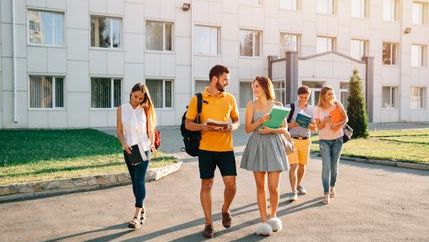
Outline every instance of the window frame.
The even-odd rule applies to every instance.
[[[351,7],[350,12],[350,16],[353,18],[368,18],[369,16],[369,7],[368,0],[360,0],[358,1],[362,1],[362,9],[360,9],[360,14],[361,12],[360,16],[353,16],[353,9],[352,11],[353,6],[352,1],[354,1],[355,0],[351,0],[351,4],[350,5]],[[363,9],[363,14],[362,12]]]
[[[382,4],[381,2],[382,10],[382,20],[388,22],[398,22],[400,19],[400,14],[399,1],[397,0],[383,0]],[[392,17],[393,14],[393,20],[392,18],[388,19],[385,19],[385,15],[384,8],[385,10],[384,1],[391,1],[393,4],[393,9],[390,10],[389,17]]]
[[[42,47],[61,48],[65,48],[66,46],[66,39],[67,41],[66,32],[66,28],[67,24],[66,21],[67,17],[65,11],[55,10],[49,9],[29,7],[30,8],[26,8],[26,17],[27,21],[26,23],[27,45],[30,46]],[[40,43],[32,43],[30,40],[30,33],[29,35],[30,27],[30,20],[29,11],[48,12],[53,13],[62,14],[63,18],[63,22],[62,31],[63,40],[61,45]],[[55,32],[53,31],[52,35],[55,35]]]
[[[241,51],[239,46],[239,58],[262,58],[263,56],[262,50],[263,44],[263,32],[262,30],[248,29],[240,29],[239,32],[239,36],[241,33],[241,31],[245,31],[252,32],[252,56],[247,56],[241,55]],[[259,47],[259,54],[257,57],[255,54],[256,38],[255,37],[257,32],[261,33],[260,34]],[[239,37],[239,45],[240,45],[241,45],[241,40]]]
[[[337,0],[326,0],[324,1],[329,1],[328,3],[328,12],[321,12],[317,11],[319,10],[319,5],[320,1],[317,1],[316,4],[316,14],[323,15],[336,15],[337,13]],[[332,9],[329,8],[330,6],[329,7],[329,2],[332,3]],[[332,10],[330,13],[329,10]]]
[[[108,15],[94,14],[90,14],[89,19],[89,41],[90,49],[95,50],[113,50],[120,51],[124,49],[123,45],[124,45],[123,17],[117,16]],[[91,23],[92,17],[100,17],[108,19],[119,19],[120,21],[120,43],[119,47],[113,47],[113,34],[110,35],[110,46],[108,47],[102,47],[92,46],[92,32]],[[110,33],[113,33],[113,24],[111,21],[110,26]]]
[[[412,21],[412,25],[417,26],[427,25],[428,23],[428,18],[429,12],[428,14],[429,3],[420,1],[412,1]],[[415,23],[414,20],[414,8],[415,4],[419,4],[421,7],[421,18],[419,19],[419,23]]]
[[[282,52],[282,50],[286,50],[287,52],[286,48],[283,48],[281,40],[282,40],[282,36],[288,35],[292,36],[296,36],[297,39],[296,40],[297,43],[295,44],[297,45],[296,48],[297,48],[296,53],[297,51],[299,55],[301,52],[301,39],[302,37],[300,33],[282,32],[280,32],[280,37],[279,35],[280,43],[280,56],[285,56],[285,52]]]
[[[122,104],[122,102],[123,94],[122,96],[123,90],[124,81],[123,77],[115,77],[95,76],[91,76],[90,79],[90,110],[115,110],[117,107],[114,106],[114,101],[115,103],[114,96],[114,81],[118,79],[120,80],[120,85],[121,89],[120,93],[121,95],[119,99],[120,105],[118,106],[119,108]],[[110,91],[111,101],[110,103],[111,107],[105,108],[92,107],[92,79],[95,78],[99,78],[110,79],[111,90]]]
[[[336,37],[320,35],[319,34],[316,38],[316,53],[318,54],[334,51],[336,51]],[[318,39],[321,38],[330,39],[331,41],[331,50],[326,51],[322,52],[318,52]]]
[[[410,92],[410,110],[426,110],[427,105],[426,102],[426,89],[427,91],[426,87],[420,86],[412,86]],[[418,96],[420,99],[419,101],[422,105],[420,107],[416,108],[412,107],[412,99],[416,96],[411,95],[413,94],[412,90],[415,89],[419,89],[422,91],[418,93],[422,94]]]
[[[382,50],[381,52],[382,56],[381,61],[382,59],[382,66],[398,66],[399,59],[398,58],[399,44],[394,42],[384,41],[382,43]],[[390,64],[385,64],[383,58],[383,54],[384,44],[389,44],[391,45],[390,50],[391,55],[393,55],[393,53],[396,53],[395,54],[394,58],[390,57]],[[394,52],[392,46],[395,50]]]
[[[28,110],[41,111],[61,110],[65,110],[66,102],[66,93],[65,89],[66,83],[66,76],[64,75],[54,75],[42,74],[36,73],[38,74],[32,73],[28,73],[27,77],[28,79]],[[30,88],[31,76],[44,77],[52,77],[52,107],[50,108],[45,108],[31,107],[31,90]],[[62,78],[63,80],[63,107],[57,107],[55,106],[56,100],[55,100],[57,95],[55,91],[56,89],[56,78]]]
[[[382,102],[381,104],[381,108],[385,110],[394,110],[398,109],[399,103],[398,104],[399,99],[398,94],[399,96],[399,87],[397,86],[388,85],[386,86],[382,85],[382,89],[381,98]],[[383,94],[383,90],[385,87],[389,88],[389,106],[384,106],[384,101],[383,103],[384,98]],[[396,89],[395,93],[392,92],[393,89]],[[394,106],[392,105],[393,101],[395,105]]]
[[[207,53],[196,52],[194,49],[192,49],[193,53],[193,55],[206,56],[219,56],[222,54],[221,47],[221,28],[220,26],[216,26],[206,25],[195,24],[193,30],[194,32],[196,26],[197,27],[203,27],[211,29],[209,30],[216,29],[217,31],[217,53],[215,54],[209,52]],[[211,50],[212,43],[210,38],[210,50]],[[192,48],[194,48],[193,46],[195,45],[194,42]],[[195,40],[195,35],[194,38]]]
[[[162,107],[155,107],[155,103],[153,103],[154,105],[155,110],[174,110],[175,105],[174,104],[174,81],[173,77],[172,79],[149,78],[145,78],[145,85],[149,88],[147,84],[148,79],[149,80],[156,81],[162,81]],[[165,83],[167,82],[171,82],[171,107],[166,107],[166,87]],[[152,93],[150,93],[153,102],[153,98],[154,94]]]
[[[346,110],[347,110],[348,102],[348,100],[347,103],[343,102],[344,101],[340,99],[342,99],[342,95],[340,94],[345,93],[347,94],[347,100],[349,96],[350,95],[349,90],[349,81],[343,81],[345,82],[340,82],[339,91],[339,96],[338,96],[340,101],[343,105]],[[342,88],[341,84],[346,84],[347,86],[347,88]]]
[[[240,109],[244,109],[248,106],[247,105],[248,102],[253,100],[254,99],[253,95],[252,84],[253,81],[252,81],[243,80],[239,81],[239,97],[238,108]],[[247,84],[250,89],[250,94],[251,100],[250,100],[243,104],[243,108],[242,105],[241,99],[242,101],[241,86],[242,85]]]
[[[368,56],[369,54],[369,40],[354,38],[353,37],[350,41],[351,45],[350,43],[350,56],[354,58],[355,58],[352,54],[352,42],[355,41],[359,41],[363,42],[363,48],[364,48],[363,52],[363,56],[362,56],[356,60],[362,60],[362,57]]]
[[[145,22],[145,50],[146,52],[159,53],[174,53],[175,51],[175,40],[174,42],[175,36],[175,22],[171,21],[157,20],[150,19],[146,19]],[[147,44],[147,26],[148,22],[155,22],[162,23],[163,34],[162,39],[163,40],[162,47],[164,49],[160,50],[154,50],[148,49]],[[168,23],[172,25],[171,30],[171,50],[165,50],[166,44],[166,24]]]
[[[411,44],[411,63],[410,63],[412,68],[425,68],[427,64],[427,45],[419,44]],[[414,46],[418,46],[420,51],[420,56],[418,56],[420,65],[413,65],[413,57],[414,59],[413,52],[413,48]]]
[[[295,2],[295,4],[296,8],[294,9],[293,9],[282,7],[282,1],[284,0],[279,0],[279,9],[284,11],[299,12],[301,9],[301,0],[290,0]]]

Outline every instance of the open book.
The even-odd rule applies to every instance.
[[[215,120],[213,119],[208,118],[210,119],[208,119],[206,124],[210,126],[222,127],[223,129],[227,129],[230,123],[228,122]]]
[[[308,127],[310,123],[312,118],[309,116],[301,112],[297,113],[297,114],[295,122],[300,126],[304,128],[308,128]]]
[[[279,105],[273,105],[269,113],[270,117],[271,118],[267,121],[263,123],[263,127],[264,126],[275,129],[280,127],[284,121],[286,117],[289,113],[291,109],[287,107],[277,106]]]

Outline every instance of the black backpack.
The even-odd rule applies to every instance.
[[[198,155],[199,151],[199,147],[201,136],[201,131],[191,131],[186,129],[185,124],[187,111],[183,114],[182,118],[181,129],[181,134],[182,134],[185,147],[182,148],[186,153],[194,157]],[[194,95],[198,96],[197,97],[197,116],[195,120],[193,120],[197,123],[201,123],[200,116],[202,108],[202,102],[203,102],[201,93],[198,93]]]

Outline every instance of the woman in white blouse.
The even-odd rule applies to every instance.
[[[129,227],[136,229],[140,228],[144,221],[145,217],[144,200],[146,195],[145,184],[145,177],[151,153],[155,151],[154,141],[155,137],[154,132],[156,124],[156,115],[153,103],[146,85],[142,83],[136,83],[131,90],[129,102],[117,108],[117,135],[122,147],[124,154],[124,158],[130,174],[132,182],[133,193],[135,197],[135,213],[133,218],[129,223]],[[128,156],[132,154],[132,150],[141,155],[141,162],[132,164]]]

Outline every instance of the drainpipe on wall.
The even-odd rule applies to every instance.
[[[191,78],[191,95],[190,97],[191,99],[195,92],[195,82],[193,76],[193,68],[194,60],[193,43],[193,24],[194,26],[193,19],[193,4],[192,0],[190,0],[190,6],[191,4],[190,11],[191,11],[190,15],[191,35],[191,45],[190,43],[191,51],[191,65],[190,70]]]
[[[15,45],[16,36],[15,21],[16,23],[15,4],[15,0],[12,0],[12,36],[13,54],[12,52],[13,60],[13,123],[15,124],[19,123],[17,121],[17,110],[16,97],[17,93],[16,74],[16,43]]]

